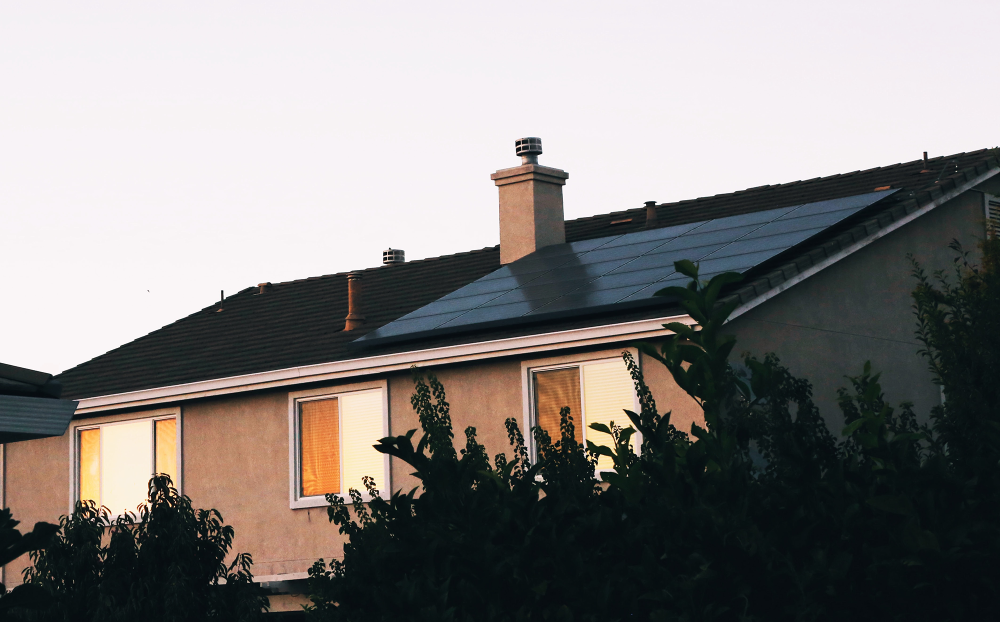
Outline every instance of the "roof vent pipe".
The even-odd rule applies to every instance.
[[[516,155],[520,156],[522,160],[522,165],[527,164],[538,164],[538,156],[542,154],[542,143],[540,137],[527,137],[515,140],[515,145]]]
[[[403,263],[405,262],[405,251],[400,249],[395,249],[389,248],[383,252],[383,258],[382,263],[385,265],[389,265]]]
[[[348,314],[346,318],[344,330],[347,331],[356,330],[362,327],[366,320],[365,316],[361,313],[362,303],[361,297],[362,287],[362,274],[358,272],[352,272],[347,275],[348,293]]]
[[[644,203],[646,210],[646,217],[645,228],[650,229],[655,227],[657,223],[656,201],[647,201]]]

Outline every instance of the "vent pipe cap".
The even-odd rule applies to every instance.
[[[389,248],[383,252],[382,264],[387,265],[399,264],[405,262],[405,251],[401,249],[397,249]]]
[[[522,164],[538,164],[538,155],[542,155],[542,140],[538,137],[526,137],[515,140],[515,149],[516,155],[520,156],[522,160]]]

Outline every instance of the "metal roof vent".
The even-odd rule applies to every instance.
[[[536,137],[525,137],[515,141],[515,148],[516,154],[522,158],[522,164],[538,164],[538,155],[543,154],[541,138]]]
[[[400,249],[395,249],[389,248],[383,252],[383,259],[382,261],[384,265],[390,265],[404,263],[405,261],[405,251]]]

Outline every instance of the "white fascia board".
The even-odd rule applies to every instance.
[[[679,322],[690,325],[696,323],[687,314],[541,334],[359,358],[156,388],[80,399],[76,415],[128,408],[141,407],[185,400],[322,381],[330,381],[409,369],[413,365],[440,365],[541,352],[557,349],[582,347],[617,342],[647,339],[673,334],[662,325],[669,322]]]
[[[1000,173],[1000,168],[994,168],[919,208],[913,212],[877,231],[865,238],[801,272],[761,295],[740,306],[731,314],[729,321],[734,319],[837,262],[856,252],[951,200]]]

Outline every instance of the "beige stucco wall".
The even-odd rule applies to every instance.
[[[794,374],[812,381],[816,403],[838,436],[844,422],[836,401],[836,389],[847,384],[846,375],[860,375],[865,361],[870,360],[875,371],[882,371],[882,386],[890,403],[913,401],[917,414],[925,419],[933,405],[940,403],[940,391],[931,381],[925,360],[917,354],[922,345],[916,339],[911,294],[915,285],[907,254],[913,254],[929,274],[938,269],[952,270],[954,254],[947,246],[955,238],[973,252],[986,231],[981,193],[967,192],[807,279],[732,321],[729,328],[739,339],[734,355],[748,350],[758,356],[774,351]]]
[[[289,509],[289,390],[270,391],[191,401],[157,409],[89,418],[87,424],[143,417],[180,410],[182,429],[182,492],[190,496],[197,507],[218,509],[237,532],[233,550],[253,555],[255,576],[305,572],[316,559],[339,556],[343,541],[336,527],[328,522],[326,508]],[[491,457],[502,451],[512,457],[504,421],[513,416],[524,431],[524,369],[534,361],[572,360],[618,356],[626,344],[594,350],[554,353],[429,368],[444,384],[451,407],[456,447],[465,446],[465,429],[472,425]],[[16,518],[28,526],[37,521],[55,522],[70,510],[70,430],[66,436],[7,445],[6,499]],[[642,358],[641,363],[661,410],[675,408],[675,423],[687,430],[698,414],[697,406],[676,387],[663,368]],[[391,435],[400,435],[420,426],[410,404],[414,384],[410,372],[387,375]],[[393,490],[409,490],[418,484],[408,466],[393,460],[390,470]],[[17,583],[28,560],[25,556],[7,566],[8,586]],[[332,393],[347,382],[294,387],[294,391],[329,388]]]

